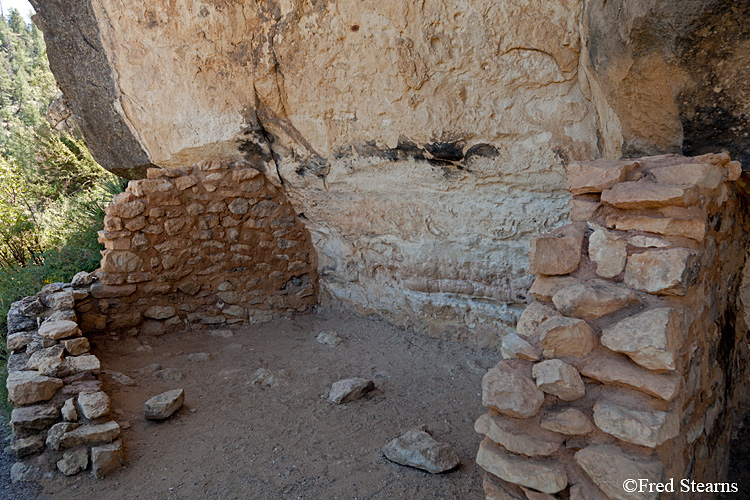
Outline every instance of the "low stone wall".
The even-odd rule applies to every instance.
[[[490,410],[476,422],[476,430],[485,436],[477,456],[477,463],[486,470],[485,491],[488,499],[567,498],[574,500],[678,498],[696,498],[700,487],[690,483],[721,483],[726,480],[729,442],[748,397],[747,330],[738,302],[747,245],[747,208],[737,184],[741,166],[724,154],[689,158],[673,155],[632,160],[571,163],[567,185],[573,195],[570,224],[531,240],[530,270],[539,275],[529,292],[536,300],[527,307],[517,324],[517,332],[502,339],[503,360],[483,378],[483,402]],[[647,479],[652,483],[673,481],[674,492],[626,491],[622,483],[628,479]],[[709,492],[730,491],[732,486],[711,484]]]
[[[92,286],[91,298],[78,305],[84,331],[122,331],[133,334],[160,335],[175,327],[190,329],[238,324],[281,311],[305,311],[317,301],[316,259],[309,235],[284,196],[261,172],[243,163],[204,162],[185,169],[148,169],[148,179],[131,181],[126,191],[116,196],[108,207],[100,240],[105,246],[101,268],[96,274],[100,281]]]
[[[19,461],[12,467],[11,476],[14,481],[35,479],[55,468],[67,475],[74,475],[89,468],[98,478],[122,465],[123,456],[119,424],[112,419],[110,399],[102,390],[99,378],[100,366],[99,358],[89,352],[89,342],[78,327],[75,304],[87,299],[94,280],[88,273],[79,273],[70,284],[53,283],[44,287],[37,295],[25,298],[11,306],[8,316],[8,331],[7,344],[9,351],[7,388],[10,401],[14,407],[11,416],[12,441],[9,447]]]

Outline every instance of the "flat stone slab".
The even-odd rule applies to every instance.
[[[553,302],[559,311],[565,315],[587,320],[599,318],[617,311],[632,304],[640,302],[633,291],[604,280],[592,279],[585,283],[581,283],[559,290],[553,297]]]
[[[374,381],[362,378],[351,378],[338,381],[333,384],[329,393],[329,400],[336,404],[346,403],[362,397],[368,392],[372,391],[375,388]]]
[[[600,353],[593,353],[587,357],[579,367],[580,374],[603,383],[632,388],[667,401],[671,401],[677,395],[680,384],[680,377],[678,373],[658,374],[654,373],[618,356],[607,355]]]
[[[184,403],[184,389],[177,389],[162,393],[149,399],[145,404],[144,409],[145,418],[149,420],[163,420],[168,418],[178,410]]]
[[[40,375],[35,371],[15,371],[10,373],[5,384],[8,390],[8,399],[13,403],[17,405],[24,405],[42,401],[46,401],[52,398],[58,389],[62,388],[64,382],[60,379]]]
[[[667,412],[653,409],[647,410],[630,408],[613,402],[606,401],[599,399],[594,406],[594,421],[601,430],[623,441],[653,448],[678,435],[680,428],[679,414],[674,411]]]
[[[476,460],[477,464],[484,469],[498,477],[511,483],[533,489],[544,493],[553,494],[563,490],[568,485],[568,479],[563,465],[556,460],[545,458],[531,458],[515,455],[506,451],[486,437],[482,442]]]
[[[46,322],[41,325],[38,332],[42,337],[55,340],[72,337],[80,336],[81,332],[78,326],[74,321],[64,320],[57,320],[59,321]]]
[[[598,444],[586,447],[575,454],[575,460],[591,479],[609,498],[619,500],[656,500],[661,495],[657,492],[626,492],[623,488],[623,482],[628,479],[646,479],[653,483],[662,481],[663,469],[661,463],[656,459],[628,453],[613,445]]]
[[[460,459],[455,449],[449,445],[435,441],[427,432],[417,429],[413,429],[388,443],[383,450],[384,455],[390,460],[396,463],[425,470],[431,473],[441,473],[457,467],[460,463]]]
[[[531,457],[538,456],[548,456],[556,452],[560,447],[565,438],[561,435],[554,432],[548,432],[542,429],[531,419],[516,419],[512,417],[507,417],[490,412],[481,416],[475,424],[475,431],[482,434],[509,451]]]

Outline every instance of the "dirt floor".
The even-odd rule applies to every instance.
[[[384,323],[348,315],[327,313],[300,316],[234,332],[230,338],[215,337],[205,332],[113,340],[104,337],[94,338],[94,352],[101,358],[102,368],[124,373],[137,381],[135,386],[121,386],[104,377],[119,422],[126,428],[122,435],[127,455],[127,468],[97,483],[89,474],[42,479],[40,498],[85,500],[166,499],[482,499],[481,474],[473,460],[481,438],[473,430],[474,421],[483,413],[480,392],[482,375],[497,362],[498,353],[440,341],[395,328]],[[436,475],[388,462],[380,450],[391,438],[424,424],[437,440],[455,445],[464,463],[456,470]],[[169,420],[159,423],[144,421],[143,404],[150,396],[175,388],[185,388],[185,406]],[[330,404],[326,397],[333,381],[353,377],[373,378],[378,389],[361,400],[341,405]],[[330,329],[339,333],[346,341],[338,347],[320,344],[315,336]],[[191,361],[196,353],[207,353],[212,359]],[[150,373],[157,367],[172,370]]]

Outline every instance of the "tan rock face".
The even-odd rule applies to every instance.
[[[538,339],[540,335],[540,325],[549,318],[560,316],[558,312],[553,309],[538,302],[534,302],[525,308],[519,319],[516,326],[516,330],[518,334],[525,339],[529,340],[534,339]]]
[[[676,368],[675,362],[683,335],[681,328],[680,315],[678,311],[670,308],[656,308],[631,316],[604,330],[601,339],[602,344],[614,351],[621,352],[627,355],[641,366],[654,370],[672,370]]]
[[[687,289],[696,277],[700,269],[700,262],[697,255],[688,249],[680,248],[651,251],[631,255],[628,260],[624,280],[626,284],[636,289],[655,294],[672,295],[680,296],[685,294]]]
[[[610,384],[633,388],[670,402],[676,395],[680,387],[680,377],[677,373],[667,374],[657,374],[642,368],[627,360],[620,357],[596,353],[587,357],[579,367],[580,374],[606,384]]]
[[[691,205],[696,201],[697,195],[695,188],[659,184],[643,181],[635,182],[622,182],[603,192],[601,198],[603,202],[621,209],[638,209],[659,208],[671,206],[677,206],[682,207]]]
[[[588,417],[579,410],[572,408],[565,408],[547,412],[542,417],[540,424],[542,428],[554,432],[567,435],[582,435],[591,432],[595,429],[594,425]]]
[[[556,452],[560,447],[564,438],[551,432],[546,432],[531,421],[520,425],[518,420],[491,412],[485,414],[478,419],[475,425],[475,429],[478,433],[482,434],[509,451],[531,457],[538,456],[548,456]]]
[[[679,417],[676,411],[667,412],[656,410],[637,410],[615,403],[599,400],[594,406],[594,420],[597,426],[603,431],[627,442],[653,448],[674,437],[679,433],[680,428]]]
[[[660,497],[658,492],[635,492],[631,493],[623,490],[623,482],[628,479],[641,478],[654,482],[662,481],[663,471],[661,463],[656,459],[628,453],[615,446],[598,444],[589,446],[575,453],[575,460],[588,475],[595,484],[610,498],[618,500],[655,500]]]
[[[607,226],[613,228],[624,231],[629,230],[636,230],[671,236],[682,236],[699,241],[704,240],[706,229],[705,222],[694,219],[684,219],[660,218],[641,216],[620,215],[618,216],[612,216],[607,218]]]
[[[534,274],[553,275],[563,275],[571,273],[577,269],[580,262],[584,232],[584,227],[580,225],[571,225],[553,233],[536,236],[531,239],[529,257],[530,266],[528,271]]]
[[[482,403],[487,407],[495,410],[503,414],[518,418],[527,418],[537,414],[544,400],[544,395],[530,378],[519,371],[509,366],[504,362],[500,362],[484,376],[482,384]]]
[[[568,180],[567,185],[568,189],[573,195],[577,195],[589,193],[600,193],[604,190],[610,188],[616,184],[627,180],[628,176],[638,165],[636,161],[619,160],[609,160],[603,159],[590,162],[571,162],[568,168]]]
[[[595,319],[612,313],[627,306],[638,302],[637,296],[630,290],[607,281],[595,279],[585,283],[581,283],[559,290],[553,297],[553,301],[558,310],[565,315],[585,319]]]
[[[585,393],[585,387],[577,370],[571,365],[557,359],[543,361],[534,365],[532,372],[533,377],[536,379],[537,386],[546,393],[554,395],[564,401],[573,401],[584,397]]]
[[[58,389],[62,388],[63,384],[62,380],[40,375],[35,371],[15,371],[10,373],[5,384],[8,390],[8,399],[13,403],[17,405],[23,405],[51,399]]]
[[[588,251],[590,260],[596,264],[596,271],[597,275],[607,278],[612,278],[618,275],[624,270],[627,257],[626,242],[624,238],[597,226],[589,239],[589,246]]]
[[[597,336],[590,326],[583,320],[560,316],[548,319],[539,326],[543,354],[547,358],[566,356],[573,356],[582,358],[598,346]]]
[[[541,355],[535,347],[534,347],[515,333],[510,333],[503,338],[501,348],[501,353],[505,359],[516,358],[532,361],[536,361],[540,359]]]
[[[476,461],[481,467],[504,480],[515,484],[551,494],[563,490],[567,485],[567,475],[562,465],[558,462],[553,460],[533,459],[512,454],[505,451],[488,439],[484,439],[481,444]]]

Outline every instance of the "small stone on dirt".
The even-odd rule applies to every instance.
[[[132,386],[136,385],[135,380],[128,376],[120,372],[108,370],[103,370],[100,372],[109,378],[109,379],[118,384],[124,386]]]
[[[213,330],[209,332],[212,336],[222,338],[229,338],[233,336],[233,332],[230,330]]]
[[[322,344],[331,346],[335,347],[342,344],[344,340],[337,332],[333,331],[326,331],[320,333],[317,337],[317,341]]]
[[[436,442],[425,430],[413,429],[388,443],[383,450],[385,457],[396,463],[425,470],[433,474],[448,471],[458,466],[461,462],[456,450],[448,444]]]
[[[190,362],[201,362],[208,361],[212,359],[212,355],[209,353],[201,352],[199,353],[193,353],[189,355],[188,354],[187,360]]]
[[[363,396],[368,392],[372,391],[375,387],[374,382],[363,378],[352,378],[338,381],[332,385],[329,395],[329,400],[336,404],[340,404],[350,402]]]
[[[182,380],[183,374],[178,370],[174,368],[165,368],[167,369],[157,370],[151,374],[151,379],[154,380],[168,382],[173,381],[177,381]]]
[[[177,389],[162,393],[149,399],[145,404],[144,410],[145,418],[149,420],[163,420],[168,418],[178,410],[184,403],[184,389]]]

